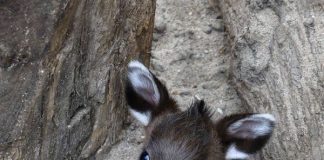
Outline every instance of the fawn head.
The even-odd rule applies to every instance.
[[[130,113],[145,126],[145,138],[143,151],[140,156],[140,160],[214,160],[237,159],[246,159],[250,155],[261,149],[267,142],[271,135],[274,128],[275,118],[269,114],[256,114],[248,113],[231,115],[223,118],[214,123],[211,119],[211,115],[203,100],[196,99],[187,110],[181,111],[175,101],[169,94],[166,88],[144,65],[137,61],[131,61],[128,65],[128,70],[125,91],[127,102],[129,106]]]

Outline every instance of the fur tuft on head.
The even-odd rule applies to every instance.
[[[206,105],[204,100],[199,98],[200,97],[195,96],[191,104],[190,103],[190,107],[187,111],[188,115],[196,117],[203,117],[210,118],[213,114],[210,110]]]

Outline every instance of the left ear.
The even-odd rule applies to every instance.
[[[248,158],[249,154],[252,154],[263,148],[271,136],[274,128],[275,122],[275,118],[270,114],[237,114],[235,115],[231,115],[224,118],[219,121],[216,125],[218,134],[225,148],[226,155],[226,159],[244,159]]]
[[[130,113],[138,120],[144,125],[147,126],[154,118],[160,114],[165,111],[173,111],[178,110],[174,100],[170,97],[168,92],[166,88],[155,76],[155,75],[150,72],[148,68],[147,68],[141,63],[137,61],[131,61],[128,65],[126,82],[125,89],[125,95],[128,106],[129,104]]]

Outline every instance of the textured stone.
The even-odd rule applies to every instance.
[[[109,0],[105,1],[65,0],[54,0],[50,1],[34,0],[28,1],[18,0],[16,1],[0,1],[0,125],[0,159],[65,159],[96,158],[101,154],[108,151],[119,138],[123,123],[128,115],[123,96],[123,81],[125,66],[130,59],[138,58],[149,64],[155,6],[155,1],[147,0],[136,2],[130,0],[120,1]]]
[[[231,77],[242,101],[246,103],[246,109],[255,112],[268,112],[274,114],[277,120],[277,128],[272,139],[270,144],[265,148],[260,156],[254,159],[267,159],[271,160],[284,159],[311,159],[315,160],[324,159],[324,149],[323,145],[324,137],[324,88],[323,84],[324,80],[324,26],[324,2],[319,0],[302,0],[298,1],[280,0],[252,0],[248,1],[226,0],[220,0],[219,4],[224,15],[225,24],[228,29],[231,45],[230,47],[232,56]]]

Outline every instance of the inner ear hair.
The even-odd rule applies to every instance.
[[[138,95],[153,106],[157,106],[160,102],[160,93],[154,78],[153,74],[141,63],[137,61],[131,61],[128,66],[128,83],[132,88],[135,92]]]

